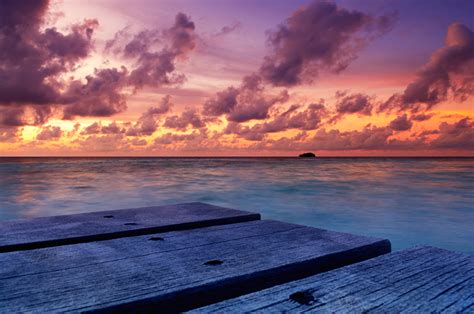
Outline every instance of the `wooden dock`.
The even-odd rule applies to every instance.
[[[219,313],[254,312],[258,313],[271,312],[308,312],[399,313],[474,313],[474,257],[467,255],[425,246],[421,246],[384,255],[355,264],[250,294],[197,309],[192,313]]]
[[[269,220],[260,220],[259,214],[198,203],[182,204],[0,222],[0,313],[29,312],[176,312],[186,311],[213,312],[236,312],[253,311],[268,312],[318,310],[325,312],[379,310],[383,312],[398,312],[402,309],[469,311],[473,309],[474,295],[473,285],[474,271],[473,257],[437,249],[421,247],[389,254],[390,244],[389,240],[359,236]],[[431,308],[428,300],[433,300]]]

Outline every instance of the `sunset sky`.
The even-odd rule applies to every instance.
[[[311,150],[320,155],[361,156],[474,156],[474,0],[393,1],[361,0],[356,1],[250,0],[163,0],[28,1],[0,0],[0,156],[265,156],[294,155]]]

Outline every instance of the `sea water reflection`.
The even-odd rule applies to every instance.
[[[198,201],[261,212],[264,218],[275,219],[334,230],[390,238],[395,250],[421,243],[474,254],[472,235],[474,224],[474,158],[325,158],[309,159],[287,158],[0,158],[0,219],[10,219],[184,202]]]

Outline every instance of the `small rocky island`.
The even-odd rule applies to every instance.
[[[311,152],[307,152],[307,153],[300,154],[299,157],[302,158],[315,158],[316,156],[315,154]]]

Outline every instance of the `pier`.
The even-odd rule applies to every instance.
[[[225,208],[202,203],[181,204],[7,221],[0,222],[0,312],[180,312],[184,311],[207,312],[239,312],[252,311],[269,312],[319,310],[326,312],[341,311],[362,312],[371,310],[381,312],[417,311],[454,312],[474,310],[474,256],[421,246],[392,253],[389,240],[336,232],[271,220],[262,220],[258,213]]]

